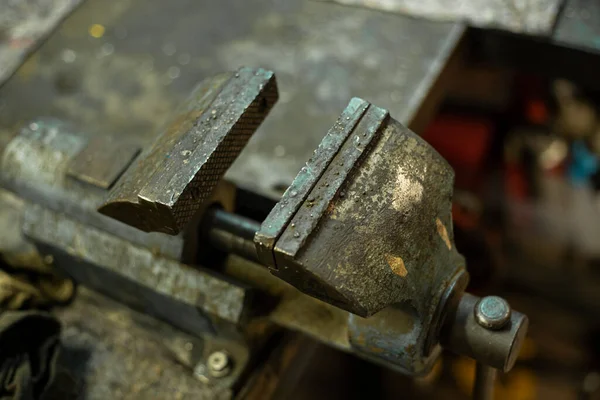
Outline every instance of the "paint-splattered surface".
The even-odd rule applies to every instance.
[[[0,23],[0,85],[21,65],[26,56],[38,45],[40,40],[47,36],[65,16],[83,0],[5,0],[1,2]]]

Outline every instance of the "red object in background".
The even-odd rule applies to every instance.
[[[459,227],[467,231],[474,231],[479,227],[480,217],[479,215],[475,214],[455,203],[453,203],[452,208],[452,216],[454,225]]]
[[[505,165],[505,191],[508,198],[523,200],[528,197],[528,186],[527,179],[525,173],[522,168],[518,165],[510,164]]]
[[[536,125],[543,125],[547,123],[550,115],[547,104],[544,99],[547,97],[547,83],[546,79],[534,75],[524,74],[519,74],[515,80],[515,85],[514,89],[515,95],[515,111],[519,117],[523,118],[529,123]]]
[[[537,125],[542,125],[548,122],[549,115],[548,110],[546,105],[544,101],[540,99],[532,99],[527,101],[525,105],[525,112],[527,120],[531,123]]]
[[[436,149],[449,163],[454,169],[456,174],[455,187],[475,191],[483,178],[483,170],[492,138],[494,125],[492,121],[481,116],[441,114],[427,127],[422,137]]]

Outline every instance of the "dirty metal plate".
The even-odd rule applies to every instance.
[[[334,198],[340,197],[342,202],[346,195],[343,188],[348,180],[363,167],[361,160],[372,152],[373,143],[377,143],[389,120],[388,111],[374,106],[370,105],[357,120],[343,118],[337,123],[349,128],[350,133],[313,188],[275,245],[274,252],[277,268],[273,273],[310,295],[354,313],[363,316],[371,315],[374,311],[347,294],[346,283],[342,277],[339,281],[335,281],[337,275],[342,275],[341,269],[346,268],[347,261],[343,255],[348,242],[344,242],[342,247],[336,247],[337,256],[320,260],[306,258],[304,254],[314,252],[313,247],[321,248],[325,242],[315,242],[313,238],[316,232],[323,229],[329,230],[328,222],[334,210]],[[366,198],[364,206],[368,207]],[[363,196],[367,192],[358,194]],[[370,214],[367,208],[365,213]]]
[[[90,140],[85,148],[76,156],[72,159],[68,168],[67,174],[72,177],[81,181],[98,187],[104,189],[109,189],[125,171],[139,153],[141,149],[138,145],[121,141],[116,138],[105,136],[94,136]]]
[[[246,316],[252,289],[205,271],[154,254],[152,250],[121,239],[109,233],[81,223],[64,215],[33,204],[24,214],[23,234],[34,242],[43,254],[51,254],[57,267],[79,282],[136,308],[163,319],[188,332],[198,334],[216,329],[212,324],[216,321],[224,321],[237,326]]]
[[[308,242],[311,235],[317,226],[321,217],[327,213],[333,199],[338,195],[344,197],[344,192],[340,190],[352,171],[361,167],[360,158],[370,152],[372,142],[377,141],[389,118],[389,113],[385,110],[369,104],[362,99],[361,106],[368,104],[368,108],[360,107],[363,111],[358,118],[348,120],[345,114],[353,109],[354,103],[350,104],[338,122],[348,133],[344,142],[314,186],[286,229],[275,245],[275,256],[277,261],[281,256],[281,264],[285,263],[282,258],[294,258]]]
[[[28,122],[6,146],[1,158],[0,181],[2,186],[29,202],[43,206],[76,219],[80,222],[111,233],[125,240],[144,247],[152,248],[155,253],[175,259],[180,259],[184,242],[182,238],[156,233],[146,233],[99,214],[96,209],[102,202],[106,192],[102,190],[69,178],[67,172],[73,160],[85,147],[90,137],[88,133],[67,122],[51,118],[39,118]],[[224,198],[221,194],[218,201]]]
[[[243,65],[268,68],[277,74],[281,100],[225,175],[234,182],[256,192],[278,197],[292,181],[351,98],[357,95],[390,110],[391,115],[410,126],[433,89],[444,82],[440,79],[465,32],[464,24],[435,22],[330,3],[298,0],[265,0],[240,1],[139,0],[121,1],[86,0],[0,91],[4,107],[0,109],[0,126],[7,127],[43,115],[57,116],[101,132],[121,133],[151,143],[177,107],[200,80],[222,71],[234,70]],[[87,29],[98,22],[106,28],[103,38],[91,38]],[[61,58],[64,52],[76,54],[75,60]]]
[[[225,172],[269,112],[277,99],[277,87],[274,74],[263,69],[240,68],[237,72],[219,75],[200,84],[156,142],[123,177],[121,182],[111,192],[105,204],[99,208],[100,212],[145,231],[177,234],[193,217],[213,191]]]
[[[153,398],[186,400],[201,399],[231,399],[231,390],[216,389],[201,382],[193,375],[194,359],[203,352],[204,342],[198,338],[180,331],[167,324],[148,315],[133,310],[123,304],[80,286],[77,296],[69,306],[54,311],[63,326],[61,337],[62,347],[57,363],[55,379],[47,390],[44,398],[48,400],[71,400],[80,399],[95,400],[118,399],[144,400]]]
[[[234,343],[213,337],[198,338],[180,331],[165,323],[85,288],[80,288],[77,296],[70,306],[54,310],[62,325],[62,348],[58,358],[55,379],[46,392],[44,400],[74,400],[78,399],[95,400],[118,399],[141,400],[154,399],[177,400],[229,400],[237,397],[258,400],[288,398],[290,390],[294,390],[298,374],[303,372],[317,344],[303,335],[292,333],[286,334],[282,340],[270,341],[259,363],[252,364],[252,370],[232,382],[235,372],[221,381],[229,381],[229,385],[213,382],[205,383],[195,375],[197,368],[211,351],[228,349],[236,362],[241,362],[240,350],[233,348]]]
[[[518,33],[525,33],[537,35],[550,35],[559,12],[563,0],[321,0],[325,1],[332,1],[346,5],[358,6],[405,14],[409,16],[439,21],[458,21],[465,20],[470,24],[478,27],[497,28]]]
[[[265,265],[277,269],[276,263],[274,259],[273,248],[276,242],[309,194],[331,161],[335,157],[343,143],[351,133],[354,127],[362,117],[368,106],[367,102],[361,99],[353,98],[338,120],[329,131],[306,164],[300,171],[290,186],[283,195],[279,203],[273,208],[255,236],[255,243],[259,260]]]

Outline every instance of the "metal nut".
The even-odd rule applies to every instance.
[[[511,309],[507,301],[500,297],[496,296],[488,296],[481,299],[476,305],[474,310],[476,322],[487,329],[495,330],[502,329],[510,319],[511,315]]]
[[[230,373],[231,369],[231,360],[229,355],[224,351],[215,351],[208,356],[207,363],[208,368],[210,375],[216,378],[220,378],[226,376]]]

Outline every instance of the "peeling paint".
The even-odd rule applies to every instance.
[[[438,218],[437,217],[436,222],[437,232],[445,243],[448,249],[450,250],[452,249],[452,245],[448,235],[447,229],[446,228],[442,221]]]
[[[401,257],[387,254],[385,257],[388,264],[393,272],[398,275],[405,278],[408,273],[403,260]]]

